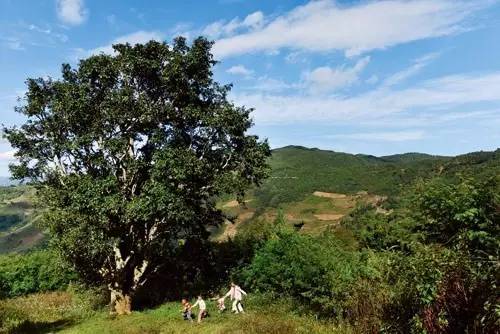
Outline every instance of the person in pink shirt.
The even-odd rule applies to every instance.
[[[233,301],[232,306],[232,312],[237,313],[244,313],[244,311],[243,306],[241,302],[243,298],[244,294],[245,296],[248,294],[233,282],[231,282],[230,290],[228,292],[224,297],[230,297],[230,300]]]

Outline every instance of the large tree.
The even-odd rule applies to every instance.
[[[207,240],[207,226],[220,224],[224,218],[214,202],[220,194],[236,194],[240,199],[245,190],[260,183],[267,173],[266,158],[271,154],[267,143],[246,132],[253,125],[249,116],[251,109],[236,106],[228,100],[229,85],[221,85],[214,81],[212,70],[215,62],[211,53],[212,43],[200,37],[188,46],[184,38],[177,38],[172,45],[153,41],[133,46],[126,44],[115,45],[113,55],[99,54],[80,61],[76,69],[64,63],[61,79],[40,78],[27,80],[27,92],[17,111],[28,118],[23,126],[4,129],[5,135],[17,152],[18,163],[10,166],[13,177],[20,179],[28,179],[36,185],[44,210],[43,220],[51,235],[53,242],[84,277],[91,280],[98,279],[106,283],[111,293],[111,304],[117,313],[130,313],[133,295],[162,262],[175,256],[192,240]]]

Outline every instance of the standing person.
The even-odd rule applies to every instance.
[[[188,299],[182,299],[181,304],[182,302],[182,312],[184,320],[188,320],[191,322],[193,321],[192,316],[192,310],[191,312],[192,307],[190,303],[186,300]]]
[[[233,282],[231,282],[230,290],[228,292],[224,297],[225,297],[229,296],[232,301],[233,301],[232,306],[232,312],[237,313],[244,313],[243,305],[241,303],[243,296],[248,294],[244,291],[237,285]]]
[[[206,305],[206,304],[201,295],[199,295],[197,300],[195,304],[192,306],[193,308],[197,306],[199,307],[199,310],[197,322],[200,323],[201,323],[202,319],[206,317],[207,316]]]

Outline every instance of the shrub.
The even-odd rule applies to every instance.
[[[379,250],[395,249],[402,250],[406,249],[412,242],[419,240],[419,235],[412,232],[416,223],[412,218],[398,212],[389,215],[377,213],[374,207],[368,206],[360,205],[342,221],[342,225],[352,231],[356,237],[361,247]]]
[[[403,333],[488,333],[499,324],[498,314],[495,315],[494,306],[498,307],[498,297],[496,285],[492,285],[478,276],[473,263],[460,252],[435,245],[414,244],[409,253],[397,252],[387,252],[390,259],[387,268],[387,275],[391,296],[385,307],[384,326],[387,332]],[[494,307],[488,309],[489,304]]]
[[[448,247],[453,247],[462,251],[470,253],[473,257],[484,260],[498,260],[500,256],[500,199],[499,192],[500,186],[494,177],[485,181],[477,181],[473,179],[463,179],[457,183],[447,183],[444,179],[437,178],[428,182],[422,183],[417,186],[415,199],[416,209],[420,217],[421,229],[425,234],[428,241],[444,244]]]
[[[55,252],[48,250],[42,250],[40,251],[35,251],[25,254],[12,254],[0,256],[0,296],[5,297],[12,297],[24,295],[29,293],[55,290],[64,288],[70,281],[78,279],[76,274],[64,265],[59,257]]]
[[[500,201],[499,192],[498,176],[482,181],[475,180],[471,178],[463,178],[453,184],[439,178],[417,185],[415,200],[417,216],[420,220],[420,228],[427,242],[439,244],[455,254],[455,259],[452,266],[449,265],[442,281],[437,284],[437,297],[420,315],[421,326],[428,332],[436,332],[441,328],[453,332],[466,330],[473,331],[486,331],[500,324],[500,299],[498,293],[498,274],[500,270]]]
[[[259,292],[273,292],[282,296],[291,296],[320,314],[340,318],[347,312],[346,308],[348,300],[355,282],[361,278],[370,276],[366,261],[360,253],[344,250],[337,239],[330,234],[326,234],[320,237],[315,237],[304,235],[282,228],[276,235],[265,243],[263,247],[258,250],[250,265],[243,269],[240,274],[240,278],[248,286]]]

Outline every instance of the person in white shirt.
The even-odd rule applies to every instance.
[[[201,295],[199,295],[197,300],[195,304],[191,307],[193,308],[197,306],[199,307],[199,310],[197,322],[200,323],[201,323],[202,319],[206,317],[207,314],[206,309],[206,304]]]
[[[244,313],[244,310],[241,302],[243,298],[243,295],[247,295],[248,294],[244,291],[237,285],[233,282],[231,282],[231,286],[229,291],[228,292],[224,297],[229,297],[233,301],[232,306],[232,312],[237,313]]]

